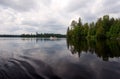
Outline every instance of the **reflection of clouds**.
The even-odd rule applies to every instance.
[[[92,56],[89,58],[90,55],[87,55],[86,53],[86,58],[84,55],[84,57],[79,59],[80,61],[75,62],[71,62],[72,58],[69,58],[69,60],[64,59],[63,61],[61,60],[55,61],[57,62],[55,66],[54,64],[55,70],[59,75],[66,78],[67,79],[80,79],[78,78],[87,79],[112,79],[116,78],[118,79],[120,78],[119,73],[120,75],[120,63],[110,62],[106,62],[99,59],[96,59],[96,56]],[[91,61],[90,59],[91,57],[92,59]]]
[[[32,76],[32,71],[36,73],[35,74],[37,73],[37,75],[42,73],[44,75],[49,76],[49,74],[54,75],[54,73],[58,76],[63,79],[81,79],[79,78],[86,79],[120,79],[120,75],[119,77],[120,71],[120,61],[114,58],[115,61],[112,61],[112,59],[108,62],[104,61],[103,62],[101,58],[98,58],[96,54],[92,54],[89,52],[86,53],[82,51],[80,58],[76,57],[75,56],[71,54],[69,50],[67,50],[66,43],[65,39],[61,40],[49,41],[51,40],[45,41],[43,41],[39,40],[36,44],[36,39],[30,39],[24,40],[20,38],[16,39],[10,40],[9,39],[3,40],[0,41],[1,46],[0,47],[0,65],[4,65],[6,62],[10,61],[10,63],[13,63],[11,67],[12,68],[16,68],[16,70],[11,72],[14,74],[17,69],[20,70],[21,66],[19,66],[20,64],[28,70],[32,70],[31,71],[28,71]],[[7,71],[10,72],[8,71],[14,70],[9,68]],[[11,66],[9,65],[11,64],[7,63],[8,66]],[[33,68],[37,69],[36,70],[32,69]],[[8,69],[5,67],[4,67],[4,68]],[[23,75],[21,71],[20,72]],[[31,69],[28,68],[30,68],[31,66]],[[19,73],[19,71],[17,72]],[[30,64],[30,67],[29,66]]]
[[[109,61],[116,62],[120,62],[120,57],[116,57],[118,58],[115,57],[113,58],[109,58]]]
[[[59,71],[57,73],[64,78],[65,76],[65,79],[90,79],[88,78],[93,79],[95,79],[95,76],[93,71],[85,66],[81,64],[72,63],[70,62],[63,61],[58,63],[57,64],[57,65],[55,69],[57,70],[55,71]]]
[[[38,60],[31,58],[23,56],[21,56],[22,59],[21,60],[12,58],[10,59],[6,62],[3,63],[5,64],[1,64],[2,66],[0,68],[0,79],[49,79],[47,78],[52,79],[60,79],[53,71],[53,69],[48,65],[42,61],[40,60]]]

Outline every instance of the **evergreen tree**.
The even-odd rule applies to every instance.
[[[109,15],[104,15],[103,17],[98,19],[95,23],[93,22],[89,24],[88,23],[84,23],[84,25],[81,21],[81,18],[78,19],[78,24],[74,19],[71,23],[71,24],[70,28],[71,26],[70,30],[68,27],[67,34],[72,39],[79,39],[88,37],[89,38],[94,38],[92,37],[99,39],[104,39],[108,38],[106,39],[115,38],[119,38],[120,40],[120,19],[118,19],[110,18]]]

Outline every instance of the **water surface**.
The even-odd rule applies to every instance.
[[[66,42],[66,39],[64,38],[59,39],[55,40],[36,38],[0,38],[0,79],[120,79],[120,42],[118,41],[104,41],[100,42],[96,41],[82,41],[71,43],[73,42]]]

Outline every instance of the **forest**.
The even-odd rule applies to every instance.
[[[72,21],[70,26],[68,27],[67,32],[67,38],[72,39],[120,39],[120,18],[115,18],[111,17],[110,19],[109,15],[104,15],[103,17],[97,18],[99,19],[95,22],[87,23],[82,23],[81,18],[79,18],[78,22],[74,20]]]

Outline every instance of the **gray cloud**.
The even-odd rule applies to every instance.
[[[62,24],[57,21],[59,20],[47,20],[49,21],[41,22],[28,21],[24,21],[23,20],[22,25],[25,25],[33,27],[40,27],[38,28],[39,30],[33,28],[31,29],[32,28],[27,28],[26,31],[32,30],[31,31],[31,33],[33,29],[35,33],[36,32],[49,32],[56,33],[54,32],[59,33],[61,31],[66,31],[66,29],[65,25]],[[43,29],[44,29],[44,30],[43,31]]]
[[[118,0],[103,0],[103,5],[108,6],[110,6],[120,4],[120,1]]]
[[[34,27],[42,25],[39,23],[41,22],[29,21],[22,21],[22,25],[34,26]]]
[[[58,22],[58,20],[54,21],[56,20],[50,20],[52,19],[49,20],[44,22],[40,21],[30,21],[32,20],[26,21],[22,21],[22,25],[34,26],[35,27],[42,26],[45,27],[43,26],[50,27],[62,26],[64,25],[59,23],[61,22]],[[58,28],[59,28],[60,27],[58,27]]]
[[[117,14],[120,14],[120,10],[119,9],[120,5],[120,1],[118,0],[96,0],[98,1],[94,0],[88,0],[90,1],[84,0],[71,0],[73,1],[69,2],[69,5],[65,8],[67,8],[67,12],[71,13],[72,15],[76,15],[81,17],[83,20],[83,21],[88,22],[95,21],[97,18],[102,16],[108,14],[114,17],[113,14],[117,16],[120,16]]]
[[[15,34],[28,33],[43,32],[41,33],[50,32],[57,33],[61,33],[65,34],[66,32],[67,27],[71,24],[70,23],[73,19],[78,20],[79,17],[81,17],[83,22],[90,22],[98,20],[96,19],[104,15],[108,14],[113,17],[119,17],[120,15],[120,11],[119,9],[120,5],[120,1],[118,0],[79,0],[0,0],[0,33],[13,33]]]
[[[108,1],[103,1],[103,7],[104,7],[102,11],[104,12],[113,13],[119,13],[120,11],[119,9],[120,5],[120,1],[118,0],[110,0]]]
[[[47,5],[51,5],[52,1],[53,0],[41,0],[41,1],[43,4],[49,6]]]
[[[35,4],[35,1],[33,0],[0,0],[0,5],[7,8],[11,8],[18,11],[28,11],[33,8],[34,8]]]
[[[82,13],[82,10],[80,9],[84,9],[87,10],[88,7],[88,9],[93,5],[90,5],[96,1],[94,0],[88,0],[90,1],[86,0],[71,0],[69,3],[69,4],[67,8],[68,11],[71,12],[77,11],[81,10]]]

